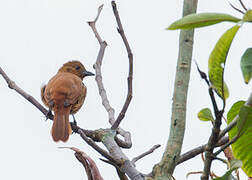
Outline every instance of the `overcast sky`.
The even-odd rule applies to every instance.
[[[127,79],[128,61],[126,51],[119,35],[116,30],[116,24],[109,1],[87,0],[8,0],[0,2],[0,65],[9,76],[13,80],[28,93],[40,101],[40,87],[48,81],[57,71],[62,64],[70,60],[81,60],[86,68],[91,71],[99,49],[99,45],[86,21],[94,20],[99,5],[105,4],[99,20],[97,26],[102,37],[108,43],[102,68],[104,83],[111,105],[116,109],[116,116],[123,105],[127,91]],[[163,146],[152,154],[136,163],[137,169],[144,173],[149,173],[155,163],[159,162],[168,138],[171,114],[171,109],[174,79],[178,50],[178,41],[179,31],[166,31],[165,27],[182,16],[182,0],[170,1],[164,0],[148,1],[144,0],[132,1],[121,0],[117,3],[124,29],[134,55],[134,68],[133,99],[125,118],[120,126],[132,133],[133,148],[124,151],[131,159],[159,143]],[[46,121],[42,113],[21,96],[8,88],[4,80],[0,77],[1,123],[0,139],[1,143],[0,154],[0,179],[52,180],[57,179],[65,180],[70,179],[80,180],[87,179],[82,166],[76,159],[70,150],[56,148],[61,146],[76,147],[84,151],[95,160],[104,179],[118,179],[114,168],[100,161],[101,156],[90,147],[76,134],[72,135],[67,143],[53,143],[50,132],[52,121]],[[189,90],[187,120],[185,138],[182,153],[208,141],[212,124],[205,122],[200,122],[197,118],[198,111],[206,107],[211,107],[205,82],[200,79],[194,64],[193,63]],[[251,31],[252,25],[245,24],[239,31],[233,42],[227,61],[225,72],[225,78],[230,90],[230,97],[227,102],[227,111],[235,101],[242,99],[246,100],[251,90],[251,84],[244,85],[239,63],[242,53],[252,44]],[[94,77],[89,77],[84,80],[88,93],[83,107],[75,116],[80,127],[87,129],[95,129],[109,127],[107,115],[102,105]],[[193,57],[204,71],[207,72],[208,57],[216,42],[232,23],[223,23],[218,25],[196,30]],[[228,5],[228,1],[220,0],[199,0],[198,12],[222,12],[241,17],[241,14],[235,11]],[[191,171],[202,171],[204,162],[198,157],[177,167],[173,176],[178,180],[185,179],[185,175]],[[215,161],[213,171],[218,175],[222,175],[225,171],[225,165]],[[252,7],[252,2],[248,0],[243,0],[247,7]],[[193,175],[187,179],[199,179],[199,175]],[[238,1],[232,0],[233,4],[240,8]]]

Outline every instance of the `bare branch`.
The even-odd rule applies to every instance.
[[[107,149],[109,153],[109,156],[114,158],[110,159],[106,158],[110,161],[117,164],[120,168],[121,171],[126,173],[129,177],[130,179],[135,180],[142,180],[144,179],[143,175],[139,172],[137,170],[131,162],[123,152],[116,142],[115,139],[116,131],[110,128],[111,129],[101,129],[101,136],[102,136],[101,140]],[[95,24],[97,20],[97,17],[96,20],[88,23],[92,29],[99,42],[100,46],[100,50],[95,65],[94,63],[94,67],[96,72],[96,80],[99,91],[99,93],[102,99],[102,103],[108,113],[109,117],[109,122],[113,125],[115,121],[114,116],[114,109],[110,106],[108,98],[102,82],[101,66],[106,46],[106,42],[101,39],[96,28]],[[125,138],[125,143],[127,143],[126,141],[126,137],[128,137],[130,141],[130,145],[131,145],[131,141],[129,133],[124,131],[120,128],[119,129],[118,127],[117,132]],[[83,132],[83,136],[86,140],[90,139],[86,138],[85,134]],[[100,12],[98,10],[98,17]],[[79,134],[82,131],[78,131]]]
[[[127,39],[124,32],[119,15],[115,1],[113,1],[111,2],[113,10],[118,26],[118,28],[117,29],[122,38],[126,48],[128,54],[129,62],[129,72],[127,80],[128,80],[128,91],[126,99],[122,109],[118,116],[116,120],[113,124],[111,128],[112,129],[116,129],[119,127],[120,123],[125,116],[125,114],[131,101],[132,97],[132,88],[133,70],[133,55]]]
[[[103,8],[103,4],[100,6],[99,6],[97,15],[95,19],[93,20],[95,21],[89,21],[88,24],[92,27],[92,31],[93,30],[95,35],[98,40],[98,41],[101,45],[103,42],[100,36],[95,27],[95,24],[97,21]]]
[[[152,153],[158,148],[162,145],[159,144],[158,145],[154,145],[152,148],[145,152],[134,158],[133,158],[131,162],[134,164],[135,164],[135,162],[148,155]]]
[[[113,125],[115,121],[114,112],[115,112],[113,108],[111,106],[108,99],[106,91],[103,84],[102,77],[101,68],[102,62],[104,55],[105,49],[107,45],[108,44],[104,41],[103,41],[98,32],[96,28],[96,23],[98,19],[102,9],[103,5],[99,7],[97,16],[96,17],[94,21],[92,21],[88,22],[88,23],[92,29],[100,45],[100,49],[97,57],[96,62],[94,65],[94,68],[96,72],[96,77],[95,77],[99,91],[102,101],[102,103],[108,113],[109,119],[110,124]],[[116,138],[117,143],[121,146],[119,147],[129,148],[132,146],[131,137],[130,133],[120,128],[119,127],[118,132],[119,134],[123,136],[125,141],[122,140],[118,138]]]
[[[12,89],[13,89],[18,93],[24,97],[24,98],[30,102],[36,107],[45,115],[49,114],[48,113],[48,110],[41,105],[36,99],[27,93],[25,91],[15,84],[15,82],[11,80],[3,70],[0,66],[0,73],[4,79],[5,79],[7,83],[9,88]],[[50,115],[48,118],[52,120],[53,119],[53,115]]]
[[[239,1],[241,5],[245,11],[249,11],[248,10],[242,1],[243,0],[239,0]]]
[[[94,21],[87,22],[92,29],[100,45],[100,49],[97,57],[96,62],[94,65],[94,68],[96,72],[96,77],[95,77],[99,91],[99,93],[102,99],[102,103],[109,115],[109,119],[114,119],[114,110],[110,105],[102,80],[101,68],[102,62],[104,55],[105,49],[107,45],[107,43],[101,39],[101,38],[96,28],[96,23],[101,12],[103,5],[98,8],[98,13]]]
[[[93,131],[90,131],[86,132],[86,130],[84,130],[76,126],[77,128],[77,133],[80,134],[83,139],[100,154],[109,160],[109,162],[119,168],[121,173],[126,173],[131,179],[136,180],[141,180],[143,179],[143,175],[139,172],[136,169],[133,164],[129,161],[127,157],[122,151],[118,145],[115,141],[114,137],[115,133],[115,130],[107,129],[101,129]],[[85,132],[89,134],[89,136],[104,144],[108,150],[108,152],[99,147],[93,140],[88,138],[85,133]],[[90,134],[94,133],[93,134],[93,135]]]
[[[106,130],[103,130],[104,136],[103,134],[102,142],[108,150],[111,156],[115,159],[117,163],[120,168],[120,171],[125,172],[131,180],[143,180],[144,178],[143,174],[138,171],[133,164],[123,152],[122,150],[114,140],[115,130],[108,129],[104,129]]]
[[[234,9],[239,12],[243,14],[244,14],[246,13],[241,10],[237,8],[229,2],[229,5]]]
[[[206,151],[207,144],[203,144],[205,145],[202,145],[191,150],[185,153],[180,156],[178,161],[177,164],[177,165],[182,163],[188,160],[193,158],[198,155]],[[222,138],[221,138],[216,146],[217,147],[221,146],[225,144],[229,141],[229,140],[227,136]]]

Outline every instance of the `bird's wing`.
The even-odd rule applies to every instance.
[[[47,102],[54,101],[65,103],[65,105],[69,104],[74,106],[77,103],[84,101],[86,93],[86,88],[79,77],[73,74],[69,73],[60,72],[55,75],[48,83],[44,93],[45,99]]]
[[[49,107],[49,106],[45,98],[44,91],[45,93],[46,85],[43,85],[41,88],[41,99],[44,104],[48,107]]]
[[[82,106],[84,102],[86,95],[86,90],[87,92],[85,85],[82,83],[81,87],[79,93],[80,91],[80,95],[77,97],[76,97],[77,99],[73,105],[72,106],[71,110],[71,114],[75,114]]]

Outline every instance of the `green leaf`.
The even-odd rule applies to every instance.
[[[237,126],[238,130],[237,134],[239,135],[243,132],[247,130],[250,126],[251,124],[252,126],[252,107],[245,105],[243,105],[240,110],[239,114],[239,118],[237,122]],[[251,150],[252,152],[252,149]]]
[[[245,83],[248,84],[252,76],[252,48],[248,48],[244,53],[242,56],[240,64],[244,80]]]
[[[189,29],[207,26],[212,25],[225,21],[234,22],[238,22],[242,20],[240,19],[235,17],[227,14],[219,13],[200,13],[196,14],[191,14],[186,16],[181,19],[178,20],[173,23],[167,28],[168,30],[185,29]]]
[[[214,119],[211,111],[209,108],[205,108],[201,110],[198,114],[198,118],[202,121],[212,121],[213,123]]]
[[[252,10],[248,10],[244,15],[242,21],[247,22],[252,22]]]
[[[242,162],[239,160],[234,159],[234,160],[231,161],[231,166],[229,170],[221,177],[212,179],[215,180],[236,180],[236,177],[235,179],[233,175],[232,177],[232,172],[237,169],[241,167],[242,167]]]
[[[210,55],[208,63],[208,68],[209,68],[208,72],[210,81],[217,94],[223,99],[227,99],[229,95],[228,87],[227,86],[223,79],[224,70],[227,56],[229,50],[232,42],[236,34],[240,27],[239,25],[235,25],[224,33],[218,41]],[[224,90],[223,92],[223,88],[224,86]],[[224,91],[224,96],[223,94]]]
[[[231,145],[234,155],[235,158],[241,160],[243,164],[242,168],[245,173],[246,173],[248,177],[252,177],[252,139],[251,141],[252,133],[252,120],[250,115],[248,115],[246,120],[244,124],[244,120],[240,120],[240,118],[244,118],[246,114],[246,113],[250,108],[247,109],[244,101],[237,101],[232,107],[228,113],[227,118],[228,125],[237,115],[241,116],[238,120],[237,125],[229,131],[229,139],[233,138],[239,133],[239,129],[247,129],[246,130],[242,135],[236,142]],[[241,127],[239,128],[239,126],[243,126]],[[251,114],[251,112],[248,113]],[[243,108],[245,107],[246,109]]]
[[[227,117],[228,123],[229,123],[238,115],[241,108],[245,103],[245,101],[237,101],[237,102],[233,104],[229,111],[228,110]]]
[[[223,177],[214,178],[213,180],[237,180],[231,173],[233,172],[230,170],[226,172],[225,175],[221,176]]]

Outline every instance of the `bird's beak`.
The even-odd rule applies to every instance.
[[[83,75],[84,73],[84,76],[94,76],[95,74],[91,72],[87,71],[84,71]]]

